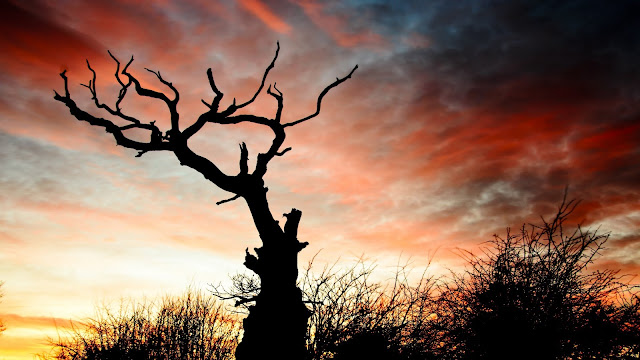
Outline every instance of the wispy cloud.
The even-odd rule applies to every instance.
[[[265,23],[268,27],[277,32],[286,34],[291,33],[292,27],[288,24],[280,17],[269,8],[263,1],[259,0],[240,0],[239,3],[248,11]]]
[[[345,47],[358,47],[362,46],[366,47],[381,48],[386,45],[385,39],[370,28],[368,23],[358,18],[366,15],[347,12],[339,8],[331,11],[327,5],[333,3],[327,3],[314,0],[300,0],[294,2],[301,7],[318,29],[325,32],[339,45]]]

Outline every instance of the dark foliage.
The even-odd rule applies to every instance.
[[[452,280],[443,284],[441,293],[435,302],[438,315],[437,327],[441,329],[441,347],[437,350],[441,359],[626,359],[634,354],[637,358],[640,331],[638,295],[616,270],[588,270],[599,255],[609,235],[586,231],[579,226],[568,232],[564,223],[577,204],[570,200],[563,203],[553,219],[540,225],[523,226],[515,236],[508,231],[505,238],[496,236],[486,249],[483,257],[467,253],[470,269],[464,274],[454,275]]]

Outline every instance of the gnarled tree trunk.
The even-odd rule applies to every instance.
[[[244,321],[244,336],[236,352],[236,359],[243,360],[265,358],[304,359],[306,354],[305,341],[307,322],[310,312],[303,303],[302,294],[296,283],[298,272],[297,260],[298,254],[307,244],[299,242],[297,238],[297,231],[302,212],[294,208],[286,215],[287,219],[283,230],[269,211],[264,189],[260,193],[245,197],[250,209],[263,244],[262,247],[254,249],[256,257],[247,251],[244,265],[257,274],[261,282],[260,292],[255,299],[255,305],[249,307],[250,311],[249,315]]]

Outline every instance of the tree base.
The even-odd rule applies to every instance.
[[[274,359],[276,358],[298,360],[303,360],[307,358],[306,343],[306,331],[308,319],[311,313],[309,309],[303,304],[301,293],[298,288],[293,288],[288,294],[280,293],[270,297],[266,294],[261,294],[256,301],[256,305],[250,307],[250,314],[244,321],[244,336],[236,351],[236,360]]]

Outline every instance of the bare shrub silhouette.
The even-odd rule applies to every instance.
[[[335,265],[325,267],[318,273],[312,272],[312,262],[307,267],[301,279],[301,288],[313,310],[308,331],[308,349],[313,359],[352,359],[356,358],[377,359],[407,359],[429,345],[428,310],[431,306],[435,280],[424,273],[413,285],[409,279],[409,268],[405,266],[398,267],[393,278],[387,283],[372,282],[371,277],[374,267],[361,260],[346,269],[336,269]]]
[[[306,303],[313,308],[307,331],[307,338],[308,359],[426,359],[429,354],[428,350],[435,346],[432,341],[434,328],[430,325],[436,280],[426,276],[426,269],[413,284],[409,279],[410,268],[406,266],[399,266],[390,281],[384,283],[373,281],[371,277],[376,266],[361,258],[350,266],[338,268],[337,263],[325,266],[319,271],[315,271],[312,260],[305,268],[298,283]],[[240,308],[246,308],[246,302],[259,292],[260,281],[254,276],[243,274],[237,274],[231,277],[232,284],[229,290],[217,285],[213,287],[213,294],[224,300],[234,299]]]
[[[485,249],[482,256],[466,253],[470,269],[464,273],[453,275],[452,280],[442,283],[439,296],[434,304],[438,317],[434,324],[439,330],[440,345],[435,350],[441,359],[622,359],[638,357],[640,340],[640,302],[634,287],[614,270],[588,270],[599,256],[608,235],[576,227],[568,231],[565,223],[578,203],[565,198],[554,218],[539,225],[523,226],[516,235],[507,230],[507,237],[495,236]]]
[[[57,341],[53,341],[53,353],[43,356],[44,359],[77,360],[113,360],[117,359],[148,360],[190,359],[195,360],[217,360],[232,359],[237,345],[241,330],[241,323],[237,316],[223,309],[223,305],[214,298],[197,291],[189,290],[181,296],[166,296],[158,302],[122,302],[119,308],[104,306],[98,309],[96,317],[75,325],[71,333],[61,336]]]

